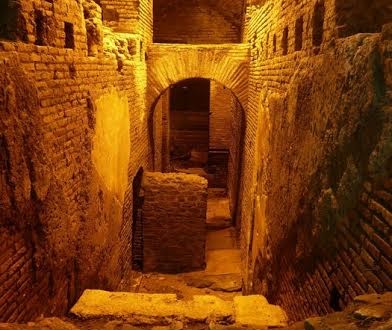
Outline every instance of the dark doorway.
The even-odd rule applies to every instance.
[[[323,40],[324,28],[324,23],[325,9],[324,0],[319,0],[321,1],[317,1],[315,6],[314,11],[312,22],[313,27],[312,34],[312,38],[313,46],[318,47],[322,44]]]
[[[41,46],[46,45],[46,31],[45,27],[47,23],[45,22],[45,18],[43,12],[39,10],[35,10],[35,21],[36,39],[35,44]]]
[[[74,27],[72,23],[66,22],[64,23],[65,41],[65,48],[74,49],[75,47],[74,31]]]
[[[174,84],[164,91],[156,101],[149,125],[151,142],[153,150],[154,171],[161,172],[170,172],[194,174],[204,177],[208,180],[209,193],[212,198],[229,199],[230,210],[232,218],[236,213],[238,196],[239,192],[239,178],[242,165],[242,150],[245,128],[245,120],[243,108],[231,90],[217,81],[200,78],[192,78]]]
[[[169,103],[170,113],[170,151],[172,163],[191,158],[191,154],[199,154],[200,163],[199,166],[204,166],[207,160],[209,145],[209,124],[210,102],[210,81],[205,79],[189,79],[173,85],[170,89],[170,99]]]
[[[2,0],[0,3],[0,39],[4,39],[15,40],[17,39],[17,28],[18,12],[17,3],[13,1],[7,0]]]
[[[143,176],[143,170],[141,167],[133,179],[132,188],[133,186],[133,212],[132,235],[132,266],[133,270],[139,271],[143,271],[143,228],[142,215],[143,197],[141,189],[142,180]]]

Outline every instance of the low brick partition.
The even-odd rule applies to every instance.
[[[206,221],[207,201],[207,180],[196,175],[167,173],[145,173],[143,178],[142,187],[144,191],[144,202],[142,211],[143,221],[144,255],[143,270],[147,272],[157,271],[167,273],[174,273],[190,271],[205,268]]]

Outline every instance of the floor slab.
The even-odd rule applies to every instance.
[[[208,224],[219,223],[227,223],[231,226],[231,219],[229,199],[226,197],[209,197],[207,203],[207,226]]]
[[[241,257],[239,249],[222,249],[218,250],[211,250],[206,252],[207,267],[206,268],[205,273],[210,274],[222,275],[223,274],[241,274]]]
[[[230,227],[222,230],[215,230],[207,232],[206,249],[207,251],[211,250],[226,249],[237,249],[236,234],[234,227]]]

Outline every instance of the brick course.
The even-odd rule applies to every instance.
[[[317,106],[318,99],[326,101],[334,92],[331,88],[320,90],[311,87],[314,79],[320,82],[333,79],[324,63],[335,69],[343,67],[345,49],[354,49],[359,36],[343,39],[336,39],[341,35],[341,17],[354,23],[356,7],[345,6],[344,13],[331,1],[299,1],[295,2],[253,1],[248,3],[244,37],[252,46],[245,141],[243,180],[243,196],[241,207],[241,250],[249,252],[244,260],[245,278],[248,289],[268,295],[271,302],[283,305],[292,320],[299,320],[312,315],[323,314],[332,311],[331,299],[333,288],[337,289],[340,308],[346,306],[358,293],[390,290],[391,277],[388,273],[390,241],[390,227],[385,221],[385,211],[392,208],[387,197],[376,215],[371,208],[377,205],[373,200],[375,195],[388,196],[383,182],[389,182],[390,173],[383,164],[374,168],[365,148],[373,148],[376,140],[368,141],[354,167],[343,151],[336,151],[332,145],[347,145],[358,117],[368,111],[378,111],[389,118],[390,110],[383,105],[388,102],[388,92],[374,103],[374,108],[370,109],[350,93],[328,107]],[[318,123],[332,110],[342,107],[353,110],[346,114],[345,123],[340,126],[345,133],[338,142],[333,142],[334,121],[340,114],[331,119],[329,128],[324,131],[317,124],[307,131],[306,124],[313,121],[318,111],[323,113]],[[328,224],[330,232],[320,235],[319,228],[327,225],[317,221],[317,203],[326,202],[326,196],[330,196],[329,213],[337,206],[342,214]],[[377,44],[378,35],[369,36],[367,47],[372,47],[381,59],[379,69],[386,82],[390,74],[387,69],[388,55],[383,49],[389,46]],[[374,91],[369,80],[362,84],[358,82],[351,90],[362,90],[361,95],[372,98]],[[359,78],[358,69],[373,71],[356,57],[351,66],[350,76]],[[299,19],[303,20],[302,46],[299,51],[296,25]],[[257,198],[268,201],[266,208],[257,213],[252,205]],[[323,143],[312,146],[312,141],[327,131],[330,137]],[[379,32],[382,27],[365,23],[363,32]],[[376,136],[362,128],[357,128],[356,144],[360,136]],[[363,54],[362,59],[371,56],[366,47],[356,52]],[[320,164],[312,181],[308,181],[316,163]],[[329,52],[332,48],[339,55],[331,61]],[[326,179],[324,170],[335,176],[337,170],[340,176]],[[335,180],[330,191],[325,185],[327,180]],[[326,154],[332,153],[330,161],[319,150],[325,147]],[[346,29],[348,25],[344,28],[348,36],[360,31]],[[349,145],[345,152],[356,152],[354,145]],[[327,243],[330,249],[314,248]],[[380,131],[388,130],[388,119]],[[311,149],[313,156],[300,154]],[[346,175],[350,178],[350,184],[345,185]],[[298,111],[294,116],[291,111],[294,106]],[[372,155],[379,155],[377,146]],[[284,41],[287,30],[287,50]],[[376,183],[370,177],[378,177]],[[319,189],[325,189],[318,197]],[[312,102],[312,107],[308,108],[308,102]],[[257,169],[251,168],[255,162]]]

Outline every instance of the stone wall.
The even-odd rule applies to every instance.
[[[16,38],[21,42],[1,41],[0,46],[1,93],[0,102],[0,230],[1,240],[0,295],[0,321],[27,321],[39,315],[63,314],[71,306],[86,286],[116,290],[129,271],[131,262],[132,193],[130,182],[140,166],[148,168],[151,164],[145,108],[146,74],[145,57],[138,45],[138,40],[144,40],[144,35],[117,35],[103,27],[99,19],[100,8],[93,1],[75,2],[21,1],[17,14],[25,25],[17,30],[24,35]],[[95,37],[96,46],[90,53],[89,44],[89,32]],[[107,172],[106,162],[118,166],[120,172]],[[107,149],[109,139],[112,148]]]
[[[339,37],[344,37],[356,34],[357,33],[381,32],[382,26],[392,20],[392,4],[387,0],[383,0],[375,1],[370,3],[365,0],[346,1],[340,0],[336,0],[335,3],[336,19],[337,33]]]
[[[142,210],[144,251],[143,270],[148,272],[157,271],[167,273],[175,273],[203,269],[205,264],[206,219],[207,197],[207,180],[196,175],[180,174],[144,173],[142,187],[144,194],[144,201]]]
[[[252,1],[247,10],[245,37],[252,45],[246,134],[245,132],[243,182],[256,182],[254,186],[245,184],[241,206],[241,244],[247,266],[245,274],[246,291],[266,294],[271,302],[281,304],[293,320],[342,308],[358,293],[391,290],[390,256],[390,212],[391,208],[390,191],[391,132],[390,77],[390,33],[353,35],[349,38],[339,39],[338,13],[334,1],[300,1],[296,2]],[[370,30],[360,32],[373,32],[381,30],[369,25]]]

